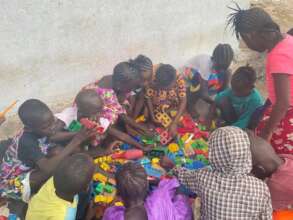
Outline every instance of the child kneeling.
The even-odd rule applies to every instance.
[[[148,195],[149,184],[147,179],[147,175],[143,167],[138,164],[132,163],[126,163],[116,174],[116,178],[118,194],[123,200],[124,206],[114,206],[107,209],[102,220],[138,220],[136,219],[145,220],[147,219],[152,220],[159,220],[163,219],[167,220],[176,219],[192,220],[192,213],[191,208],[186,197],[182,195],[176,194],[176,190],[179,186],[178,182],[175,178],[171,179],[162,180],[156,189]]]

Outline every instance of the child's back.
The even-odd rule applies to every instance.
[[[226,220],[245,219],[249,220],[256,219],[271,219],[272,211],[270,194],[266,185],[259,180],[249,175],[252,168],[252,162],[250,148],[250,143],[247,134],[239,128],[233,127],[223,127],[215,131],[211,136],[209,142],[209,159],[212,169],[210,170],[191,171],[180,169],[178,171],[178,175],[180,182],[188,187],[201,197],[201,218],[207,220]]]

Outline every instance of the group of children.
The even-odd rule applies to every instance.
[[[71,106],[60,113],[54,115],[48,106],[40,100],[30,99],[21,104],[18,110],[19,117],[23,124],[23,128],[10,142],[1,155],[0,193],[2,198],[21,200],[28,203],[26,220],[45,219],[75,219],[77,215],[78,193],[87,192],[95,169],[92,158],[111,154],[119,141],[148,152],[154,147],[137,141],[133,137],[139,135],[154,137],[156,127],[164,128],[172,138],[176,138],[179,121],[184,114],[190,114],[194,119],[204,124],[213,131],[209,138],[209,151],[208,156],[210,167],[205,169],[193,170],[177,167],[165,157],[161,159],[161,166],[173,173],[174,178],[170,180],[162,180],[153,192],[148,192],[149,185],[146,173],[140,165],[130,162],[125,164],[116,172],[117,195],[121,197],[125,206],[114,206],[107,209],[104,215],[104,220],[119,219],[193,219],[191,208],[186,196],[179,194],[176,189],[182,184],[201,198],[201,219],[271,219],[273,210],[287,210],[293,205],[293,188],[290,184],[293,178],[293,154],[279,155],[266,139],[262,139],[246,129],[255,129],[274,102],[270,106],[255,88],[257,74],[251,66],[241,66],[232,74],[229,68],[234,56],[231,46],[227,44],[219,44],[214,50],[212,56],[204,55],[196,56],[177,70],[170,64],[153,64],[150,58],[140,55],[134,59],[116,64],[112,75],[106,75],[99,80],[83,87],[76,96]],[[236,9],[230,20],[236,27],[236,33],[241,35],[244,40],[252,36],[244,18],[246,13],[249,21],[254,16],[270,22],[263,10],[254,8],[246,10]],[[70,130],[70,126],[73,121],[81,121],[88,119],[94,126],[75,131]],[[88,212],[80,219],[93,219],[95,206],[88,201]],[[275,27],[268,22],[263,26],[272,32]],[[261,22],[256,22],[254,29],[263,27]],[[286,39],[291,42],[292,38],[287,35]]]

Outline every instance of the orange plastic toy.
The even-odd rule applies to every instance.
[[[274,211],[273,214],[273,220],[293,220],[293,211],[287,210],[281,210],[279,211]]]

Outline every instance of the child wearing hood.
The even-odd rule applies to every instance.
[[[265,183],[250,175],[252,168],[252,157],[250,149],[250,142],[247,134],[239,128],[230,126],[217,129],[211,135],[209,141],[209,161],[212,169],[191,170],[187,170],[183,168],[175,168],[174,171],[180,182],[198,195],[201,199],[201,219],[216,220],[230,220],[239,219],[243,220],[260,219],[272,219],[272,209],[270,193]]]

